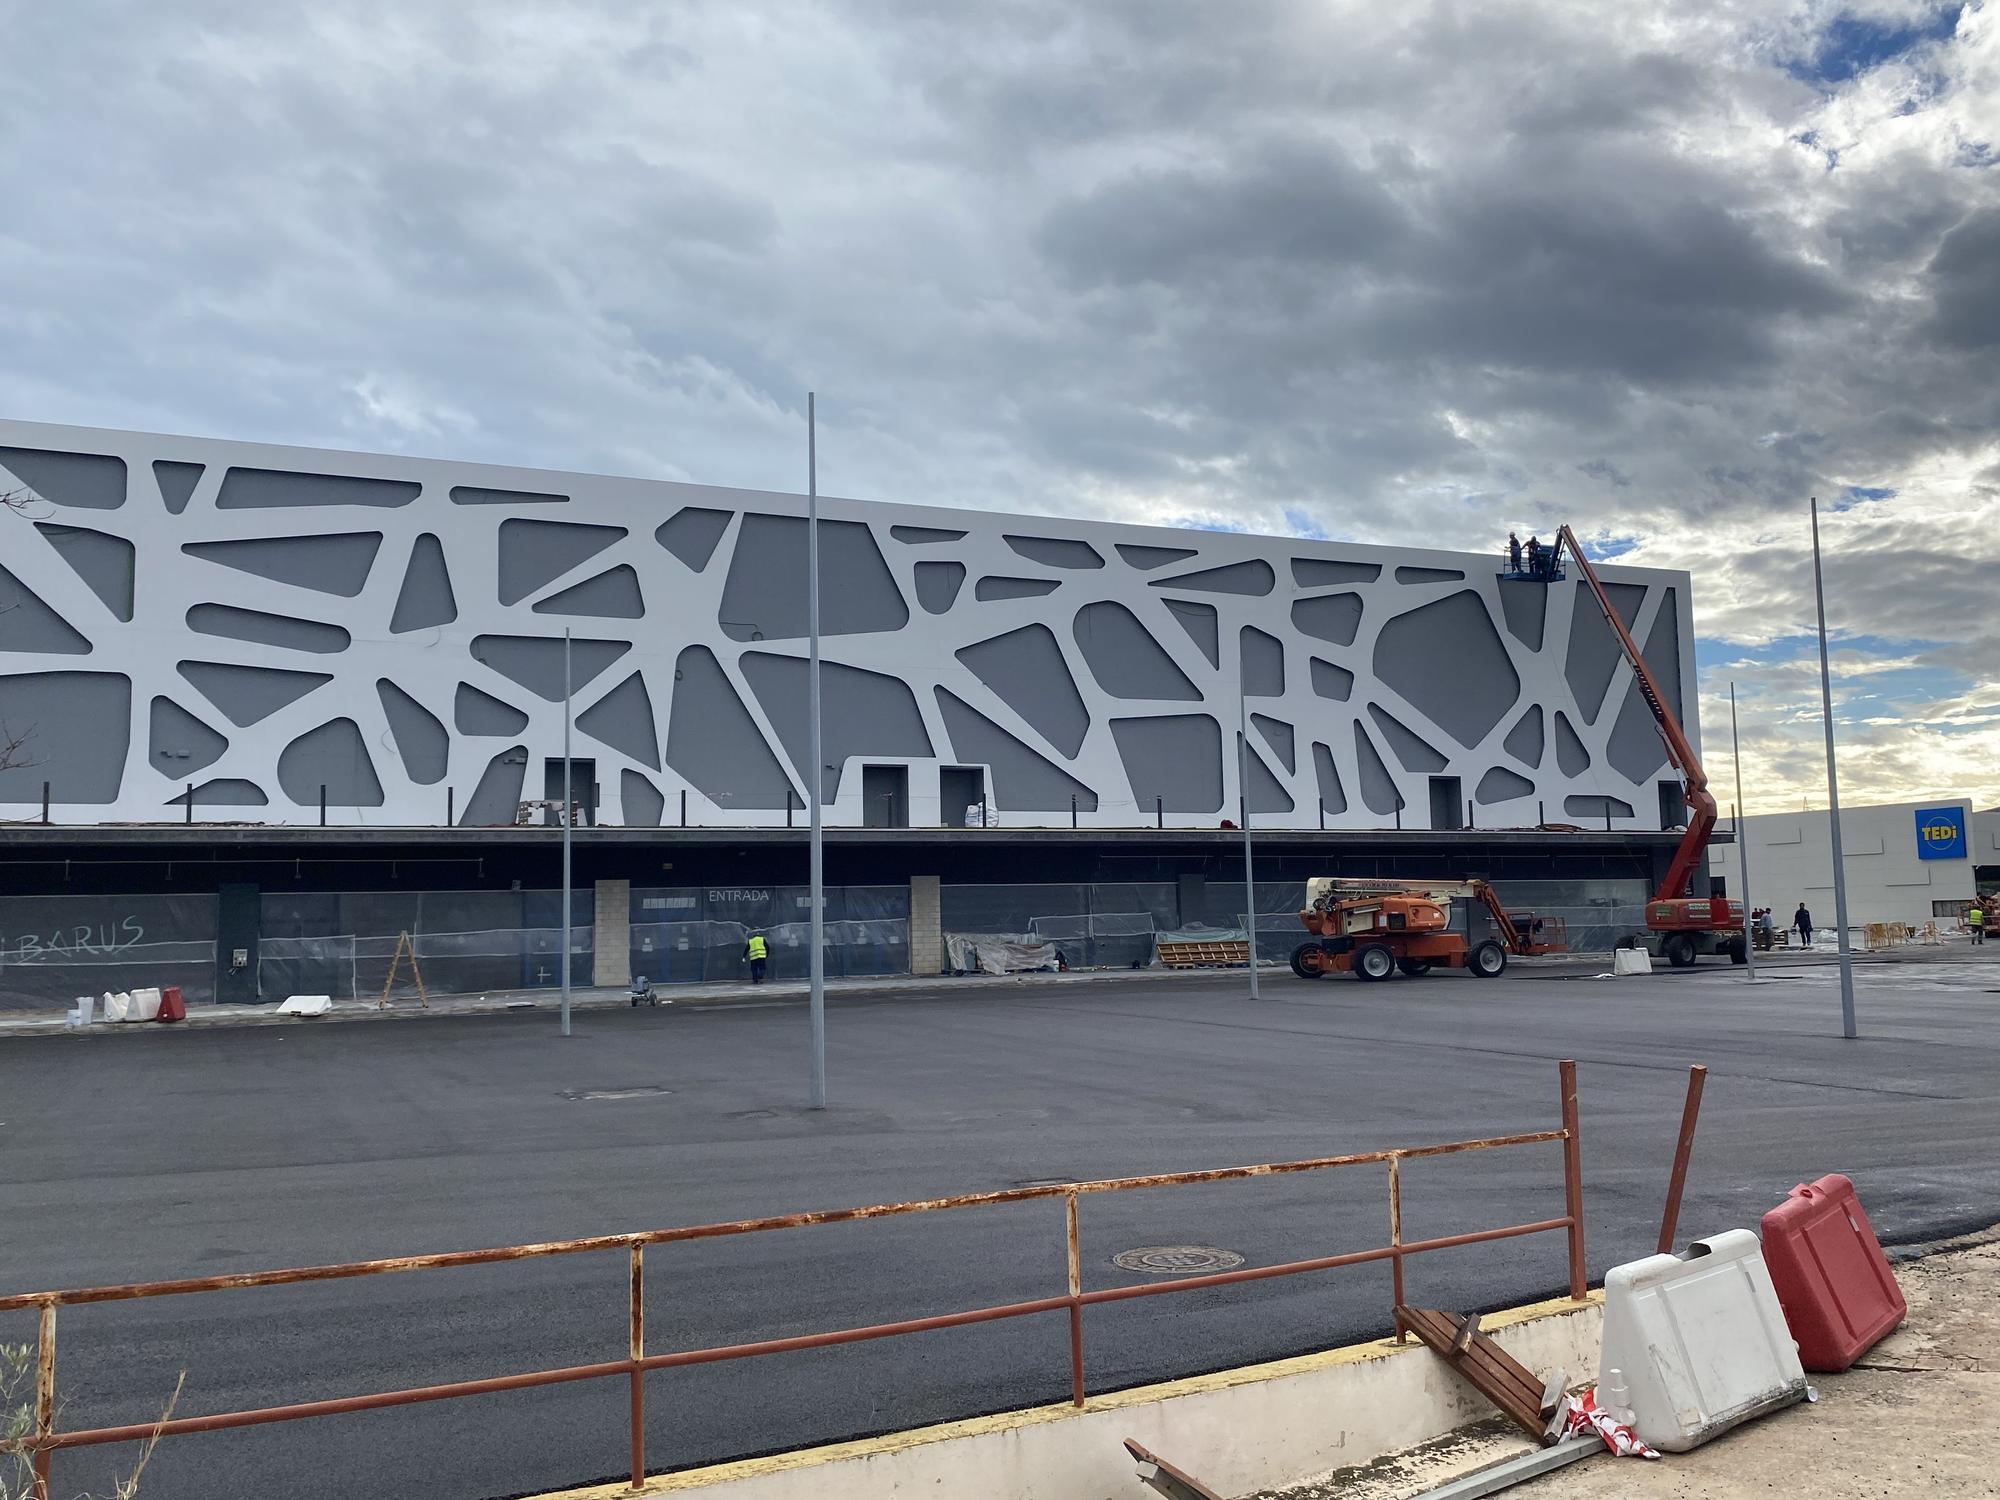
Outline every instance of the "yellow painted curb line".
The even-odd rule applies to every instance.
[[[543,1493],[531,1500],[622,1500],[686,1492],[774,1473],[899,1452],[925,1445],[1068,1420],[1094,1413],[1127,1409],[1189,1396],[1398,1356],[1424,1348],[1420,1343],[1382,1339],[1090,1397],[1081,1408],[1066,1402],[970,1418],[852,1441],[807,1448],[654,1476],[637,1491],[623,1481]],[[1484,1315],[1482,1330],[1495,1332],[1544,1318],[1565,1316],[1602,1304],[1603,1291],[1593,1289],[1582,1303],[1563,1297]]]

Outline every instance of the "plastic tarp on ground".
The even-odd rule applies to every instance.
[[[1150,964],[1154,957],[1154,933],[1178,922],[1177,889],[1173,882],[1100,882],[1080,883],[943,885],[940,889],[941,926],[946,933],[1019,935],[1033,941],[1053,943],[1070,968],[1121,967]]]
[[[179,986],[189,1003],[214,999],[217,903],[214,895],[61,895],[0,897],[0,1010],[71,1006],[80,995]]]
[[[948,932],[942,935],[948,961],[954,973],[981,972],[994,975],[1058,969],[1059,955],[1055,943],[1020,934],[973,934]]]

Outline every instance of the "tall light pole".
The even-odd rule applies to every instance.
[[[1746,833],[1744,827],[1744,802],[1741,782],[1740,747],[1738,736],[1735,685],[1732,680],[1730,687],[1732,738],[1732,752],[1735,770],[1736,799],[1733,811],[1736,839],[1738,845],[1742,887],[1741,900],[1744,916],[1744,948],[1747,979],[1755,980],[1754,941]]]
[[[564,693],[562,847],[562,924],[560,968],[561,994],[561,1036],[571,1036],[571,975],[572,907],[571,887],[573,802],[571,774],[571,632],[567,626],[564,631],[563,676]]]
[[[1816,497],[1811,502],[1813,561],[1829,803],[1829,815],[1844,1039],[1858,1036],[1853,985],[1852,955],[1849,942],[1844,863],[1838,794],[1822,572]]]
[[[1260,999],[1259,987],[1255,890],[1251,831],[1248,807],[1248,723],[1241,640],[1239,636],[1238,696],[1239,700],[1239,800],[1245,865],[1246,931],[1248,941],[1249,997],[1253,1002]]]
[[[808,792],[810,814],[809,859],[810,939],[809,995],[811,1070],[808,1107],[816,1110],[826,1108],[823,922],[822,766],[818,518],[816,472],[816,394],[808,392],[808,468],[809,490],[808,523],[809,705]]]

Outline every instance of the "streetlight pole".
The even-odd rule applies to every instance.
[[[562,949],[560,961],[561,993],[561,1036],[571,1036],[572,850],[573,797],[571,778],[571,631],[567,626],[564,631],[563,675],[564,693],[562,849]]]
[[[816,397],[808,392],[808,528],[809,702],[808,793],[810,813],[809,856],[810,950],[809,964],[810,1064],[809,1108],[817,1110],[826,1108],[824,962],[821,695],[818,518],[816,471]]]
[[[1732,680],[1730,687],[1732,738],[1732,752],[1735,770],[1736,798],[1733,810],[1740,865],[1742,891],[1741,900],[1744,916],[1744,947],[1747,979],[1755,980],[1754,941],[1748,860],[1747,838],[1744,826],[1744,802],[1741,782],[1740,747],[1738,736],[1735,685]]]
[[[1813,563],[1829,799],[1830,834],[1844,1039],[1858,1036],[1853,985],[1852,955],[1849,941],[1844,862],[1838,795],[1822,570],[1816,496],[1811,503]]]
[[[1246,928],[1249,965],[1249,998],[1254,1001],[1260,1000],[1257,941],[1257,906],[1255,894],[1251,827],[1248,809],[1248,734],[1247,707],[1241,647],[1239,640],[1238,696],[1239,700],[1239,797],[1245,866]]]

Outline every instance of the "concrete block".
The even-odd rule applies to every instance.
[[[630,881],[623,879],[602,879],[595,882],[593,957],[593,984],[598,987],[625,987],[631,983],[630,952]]]
[[[934,875],[912,875],[910,883],[909,958],[912,974],[922,976],[940,974],[945,966],[941,924],[940,878]]]

